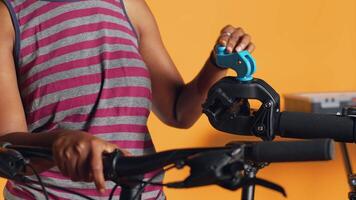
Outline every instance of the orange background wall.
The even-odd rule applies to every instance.
[[[221,28],[227,24],[231,24],[242,27],[252,35],[253,40],[257,47],[253,55],[257,62],[257,76],[265,80],[270,84],[281,94],[310,91],[343,91],[356,90],[356,0],[350,0],[256,0],[147,0],[158,22],[166,46],[185,80],[190,81],[199,70],[209,54]],[[348,188],[340,154],[338,150],[335,161],[314,163],[272,164],[260,172],[259,176],[276,182],[283,185],[287,191],[289,200],[334,200],[347,199]],[[179,130],[167,127],[160,122],[152,115],[149,123],[151,132],[159,150],[183,147],[222,145],[232,140],[241,140],[246,138],[226,134],[213,130],[204,115],[190,130]],[[215,186],[184,190],[167,189],[166,192],[170,200],[195,200],[199,199],[208,200],[235,200],[240,199],[240,192],[229,192]],[[256,193],[256,200],[283,200],[282,196],[274,192],[258,187]],[[167,180],[183,178],[182,174],[174,172],[167,175]],[[356,145],[349,145],[353,159],[356,168]]]
[[[169,51],[176,64],[186,81],[191,80],[198,71],[209,54],[220,29],[227,24],[242,26],[252,36],[257,48],[253,55],[257,62],[258,67],[256,76],[262,78],[270,84],[281,94],[309,91],[343,91],[356,90],[356,0],[296,0],[290,1],[280,0],[147,0],[156,17],[161,30],[162,36]],[[330,162],[282,164],[273,164],[260,172],[259,176],[283,185],[287,191],[289,200],[331,200],[347,199],[348,189],[340,155],[338,150],[335,160]],[[182,147],[215,146],[222,145],[232,140],[239,140],[254,139],[229,135],[213,130],[204,115],[194,127],[188,130],[180,130],[168,127],[159,122],[152,114],[149,123],[151,132],[158,150],[163,150]],[[211,186],[186,190],[179,190],[165,189],[169,200],[216,200],[220,199],[229,200],[240,199],[240,191],[236,192],[226,191],[216,186]],[[277,193],[258,187],[256,191],[256,200],[272,199],[274,200],[285,199]],[[186,173],[174,172],[167,175],[167,180],[175,180],[183,177]],[[355,145],[348,145],[353,158],[356,154],[356,149]],[[356,167],[356,158],[352,161]]]

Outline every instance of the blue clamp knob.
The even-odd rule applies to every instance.
[[[248,51],[244,51],[232,53],[227,53],[226,51],[226,47],[222,46],[217,46],[216,49],[216,63],[219,67],[224,68],[230,68],[237,72],[237,79],[241,81],[249,81],[253,79],[252,75],[255,73],[256,69],[256,63],[254,59]]]

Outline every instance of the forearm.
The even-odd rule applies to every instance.
[[[205,101],[207,97],[207,94],[211,86],[226,75],[226,70],[220,69],[213,65],[210,61],[210,59],[208,59],[204,66],[197,76],[190,82],[181,88],[180,93],[179,92],[175,110],[176,108],[176,119],[181,128],[188,128],[192,126],[197,119],[201,116],[202,112],[202,105]]]
[[[18,132],[8,133],[1,136],[0,137],[0,142],[3,143],[5,142],[10,143],[14,145],[24,145],[29,146],[44,147],[51,148],[53,143],[56,139],[61,133],[62,131],[57,130],[57,131],[46,132],[38,133],[32,133]]]

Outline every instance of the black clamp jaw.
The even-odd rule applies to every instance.
[[[235,134],[254,135],[263,139],[264,140],[273,140],[275,136],[274,131],[274,124],[277,114],[280,110],[280,98],[277,92],[263,80],[256,78],[249,81],[242,81],[235,78],[237,77],[225,77],[216,83],[210,90],[206,101],[203,105],[203,112],[207,115],[212,126],[218,130],[229,133]],[[251,99],[259,100],[262,103],[260,107],[257,111],[253,111],[250,107],[248,100]]]

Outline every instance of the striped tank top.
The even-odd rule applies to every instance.
[[[139,53],[137,36],[127,16],[122,0],[3,0],[10,12],[16,35],[14,54],[19,86],[29,131],[34,134],[59,128],[63,129],[84,130],[100,138],[113,143],[135,155],[141,155],[154,152],[154,148],[146,125],[151,105],[151,93],[149,72]],[[56,167],[41,174],[42,180],[46,183],[74,190],[95,199],[107,199],[114,185],[111,181],[106,182],[107,191],[106,195],[100,195],[95,188],[94,183],[74,182],[63,176]],[[6,199],[45,199],[38,184],[34,184],[29,187],[9,180],[3,193]],[[141,199],[165,199],[161,187],[147,186],[144,191]],[[49,195],[51,199],[80,199],[80,197],[60,190],[47,188]],[[115,200],[120,196],[120,189],[116,189]],[[144,175],[148,179],[155,173]],[[37,180],[34,176],[29,179]]]

